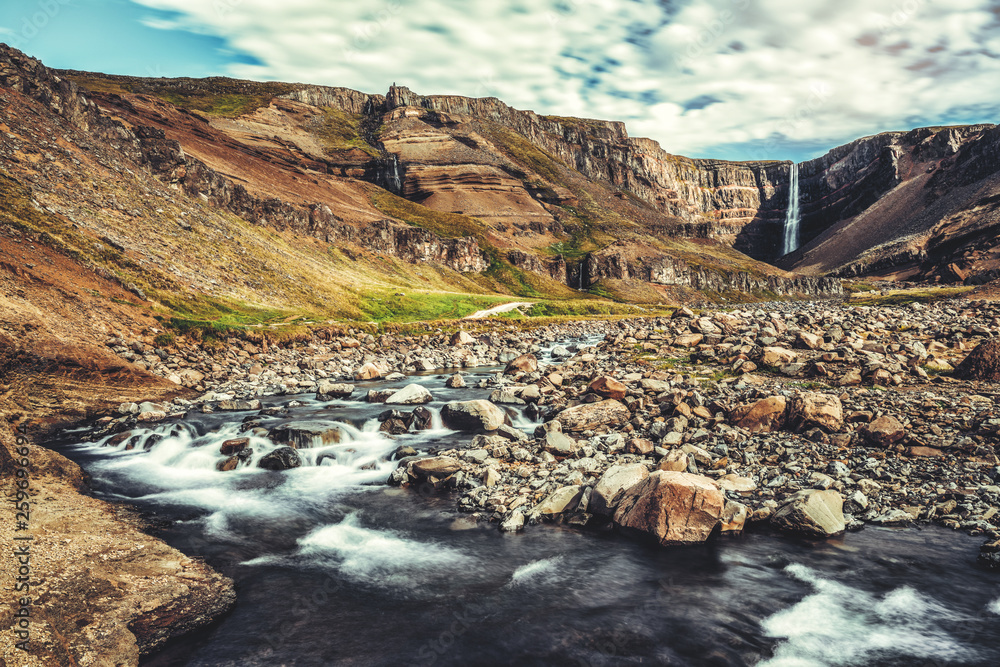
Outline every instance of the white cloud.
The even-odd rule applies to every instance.
[[[423,94],[495,95],[514,106],[548,113],[625,120],[632,135],[656,138],[670,153],[782,159],[882,130],[905,129],[913,125],[988,120],[974,115],[1000,109],[1000,37],[996,4],[982,0],[737,0],[659,2],[652,0],[550,0],[473,3],[462,0],[387,0],[369,3],[321,0],[136,0],[147,7],[180,12],[168,25],[223,36],[233,50],[256,57],[263,65],[232,64],[229,75],[344,86],[381,93],[394,81]]]

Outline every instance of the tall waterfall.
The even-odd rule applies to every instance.
[[[793,162],[790,168],[790,178],[789,199],[784,226],[782,256],[792,252],[799,246],[799,228],[800,218],[798,165]]]

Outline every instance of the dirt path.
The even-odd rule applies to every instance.
[[[511,311],[521,306],[527,306],[534,305],[530,302],[513,302],[504,304],[488,309],[478,311],[462,319],[470,320],[473,319],[482,319],[497,314]]]

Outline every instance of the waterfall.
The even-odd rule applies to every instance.
[[[789,199],[784,226],[782,255],[786,255],[796,250],[799,244],[799,228],[800,218],[798,165],[793,162],[790,169]]]

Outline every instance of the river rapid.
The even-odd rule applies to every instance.
[[[193,413],[146,429],[132,448],[77,441],[80,433],[69,431],[55,447],[86,469],[100,498],[136,505],[159,525],[158,535],[185,553],[202,558],[237,583],[237,602],[232,611],[209,627],[173,642],[143,663],[149,666],[186,665],[764,665],[771,667],[874,665],[1000,665],[1000,574],[977,569],[974,558],[980,539],[937,527],[901,529],[868,528],[821,542],[754,531],[693,547],[662,548],[634,542],[613,533],[551,525],[530,526],[514,536],[498,532],[496,524],[474,522],[458,511],[453,494],[392,488],[385,483],[396,464],[388,458],[402,444],[426,452],[467,443],[471,436],[443,428],[436,413],[446,401],[486,398],[490,390],[475,386],[500,368],[469,370],[466,389],[448,389],[445,374],[415,375],[398,382],[357,383],[357,395],[418,381],[432,392],[433,428],[390,438],[378,431],[378,416],[387,406],[349,399],[320,402],[308,395],[263,398],[264,407],[281,414],[265,418],[266,427],[303,420],[333,423],[341,430],[341,443],[301,450],[303,467],[274,473],[250,465],[226,472],[217,471],[222,441],[239,436],[242,421],[257,412]],[[276,446],[264,438],[250,437],[255,462]],[[530,433],[537,424],[515,410],[512,422]]]

